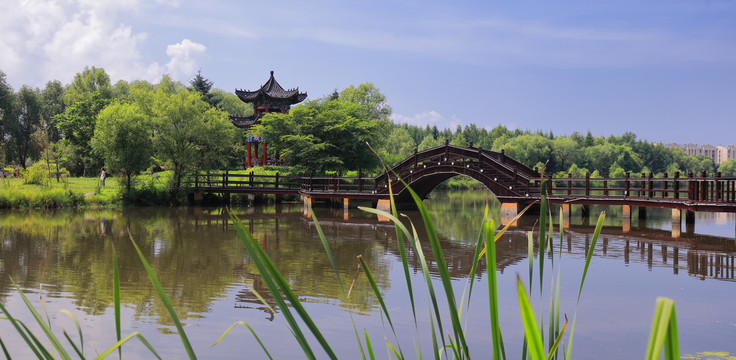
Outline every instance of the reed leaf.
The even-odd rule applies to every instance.
[[[566,355],[566,360],[570,360],[572,352],[572,344],[576,322],[577,310],[579,303],[582,290],[592,256],[605,219],[605,212],[601,212],[598,219],[592,240],[587,253],[583,272],[580,283],[571,329],[570,335],[568,341],[568,345]]]
[[[471,268],[469,275],[469,282],[468,299],[467,304],[469,308],[471,298],[475,275],[482,251],[484,250],[484,239],[486,239],[486,223],[488,218],[488,214],[489,208],[487,201],[486,204],[483,217],[476,245]]]
[[[411,281],[411,276],[409,268],[407,255],[401,229],[395,226],[395,231],[397,240],[397,244],[399,251],[406,283],[415,326],[416,328],[417,322],[415,303],[413,293],[413,289]],[[389,176],[387,177],[392,215],[396,218],[398,218],[397,206],[396,206],[392,188],[392,183]]]
[[[190,342],[172,305],[162,286],[145,257],[133,238],[129,231],[129,237],[157,293],[160,299],[169,313],[176,327],[183,345],[184,345],[187,354],[190,359],[196,359],[196,356]],[[117,344],[122,345],[120,341]]]
[[[313,211],[311,204],[312,203],[308,203],[308,208],[311,215],[316,228],[320,239],[335,273],[339,284],[342,291],[344,294],[344,289],[340,275],[338,270],[332,253],[323,231],[316,216]]]
[[[366,342],[366,346],[369,354],[369,357],[371,360],[375,360],[375,357],[371,343],[370,338],[367,331],[368,330],[364,330],[364,337]]]
[[[363,255],[358,255],[357,258],[359,263],[362,268],[365,275],[378,300],[383,312],[386,316],[388,322],[395,337],[396,335],[395,329],[391,319],[383,298],[377,285],[370,269],[365,261],[362,256]]]
[[[493,359],[505,359],[505,352],[501,334],[498,306],[498,287],[496,271],[497,264],[496,257],[496,250],[493,230],[495,229],[493,220],[485,221],[486,239],[486,253],[485,257],[486,263],[486,272],[488,281],[490,320],[492,340],[492,345]]]
[[[83,354],[84,350],[84,342],[82,330],[79,322],[77,318],[69,311],[65,309],[62,309],[55,312],[54,315],[58,313],[63,313],[67,315],[74,323],[78,333],[80,340],[80,345],[81,351]],[[76,347],[75,345],[75,349],[76,351]],[[73,342],[72,345],[74,346]]]
[[[457,307],[453,289],[447,266],[439,241],[437,234],[429,214],[420,197],[404,182],[404,184],[414,200],[418,208],[425,226],[434,255],[437,266],[437,270],[440,275],[446,296],[449,313],[453,329],[453,333],[457,347],[455,348],[456,352],[461,349],[465,352],[465,357],[469,357],[469,352],[459,317],[459,312]]]
[[[524,332],[527,340],[529,352],[532,360],[546,360],[546,357],[544,353],[544,345],[535,320],[535,315],[521,280],[517,275],[517,292],[522,321],[524,326]]]
[[[315,356],[304,335],[295,320],[289,308],[284,301],[283,297],[289,300],[294,309],[315,337],[330,358],[335,359],[337,358],[333,351],[327,342],[290,287],[263,249],[258,246],[255,240],[239,219],[230,211],[230,216],[242,242],[246,248],[269,290],[274,298],[290,326],[294,335],[308,358],[314,359]]]
[[[398,351],[397,350],[389,340],[385,338],[387,345],[393,355],[398,359],[402,359],[404,358],[402,354]]]
[[[117,349],[118,349],[126,342],[134,337],[138,338],[149,350],[157,359],[161,359],[160,355],[156,352],[153,346],[147,341],[143,335],[138,332],[135,332],[123,338],[111,347],[106,350],[95,358],[96,360],[105,358],[106,356],[110,354]]]
[[[254,287],[249,284],[245,278],[243,278],[243,281],[247,288],[251,291],[264,306],[266,306],[271,313],[275,313],[275,311],[271,306],[260,294]]]
[[[66,331],[62,331],[64,336],[75,351],[77,354],[81,359],[85,359],[85,358],[82,351],[80,351],[80,350],[72,340]]]
[[[49,325],[45,322],[40,314],[31,303],[25,295],[21,289],[11,278],[11,282],[21,296],[22,299],[29,310],[35,319],[37,323],[41,328],[43,332],[51,343],[54,349],[59,352],[59,356],[63,359],[72,359],[62,345],[58,338],[54,335]]]
[[[55,359],[55,357],[51,355],[41,343],[38,339],[22,321],[18,321],[19,323],[23,328],[26,333],[31,339],[35,345],[44,355],[46,359]]]
[[[673,300],[667,298],[659,297],[657,300],[647,349],[646,360],[660,360],[662,349],[664,346],[665,352],[664,360],[671,360],[679,359],[679,345],[675,305]]]
[[[218,344],[235,326],[239,324],[245,326],[251,333],[264,351],[266,355],[267,355],[269,359],[273,359],[265,346],[260,339],[255,331],[250,325],[243,321],[237,321],[228,328],[211,346],[214,346]]]
[[[34,345],[33,341],[29,338],[20,326],[21,322],[14,319],[0,301],[0,309],[5,315],[5,319],[11,322],[13,326],[36,356],[38,359],[42,358],[40,351]],[[11,358],[7,355],[7,351],[3,344],[3,349],[8,359]]]
[[[0,346],[2,349],[6,359],[9,360],[13,359],[12,358],[9,353],[4,343],[0,337]]]
[[[113,254],[113,294],[114,302],[113,300],[115,322],[116,340],[119,342],[121,339],[121,314],[120,299],[120,280],[119,269],[115,247],[114,242],[110,238],[110,242]],[[122,346],[118,348],[119,359],[122,359]]]

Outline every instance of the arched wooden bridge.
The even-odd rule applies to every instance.
[[[200,174],[189,181],[196,194],[204,192],[228,194],[234,193],[257,194],[287,194],[300,195],[306,199],[343,199],[346,204],[351,199],[367,199],[385,203],[389,198],[388,179],[398,204],[412,204],[410,194],[398,178],[402,179],[421,197],[425,197],[440,183],[454,176],[461,175],[475,179],[493,193],[502,203],[525,204],[539,200],[542,174],[505,155],[503,151],[496,152],[476,147],[460,147],[447,144],[415,153],[391,168],[390,177],[385,173],[376,177],[314,176],[293,176],[241,174],[220,173]],[[654,178],[651,173],[632,177],[627,173],[626,178],[592,178],[588,175],[584,178],[551,178],[547,175],[547,191],[549,203],[589,205],[615,205],[668,208],[695,211],[736,212],[736,178],[698,176],[681,177],[677,173],[670,177]]]

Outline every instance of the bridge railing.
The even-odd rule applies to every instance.
[[[230,173],[229,171],[222,172],[209,172],[199,173],[185,178],[183,183],[195,189],[217,190],[215,189],[230,190],[245,189],[254,190],[258,189],[265,190],[285,191],[292,190],[298,191],[301,187],[301,176],[285,176],[278,173],[272,175],[260,174],[256,174],[252,171],[248,173]]]
[[[552,186],[548,189],[551,195],[572,196],[613,196],[637,198],[672,200],[685,200],[703,202],[715,202],[732,203],[736,202],[736,178],[721,177],[719,172],[715,177],[707,177],[703,174],[699,177],[693,177],[691,173],[686,177],[680,177],[678,172],[671,178],[666,172],[663,177],[656,178],[651,174],[641,174],[641,177],[631,177],[628,172],[624,178],[591,178],[589,174],[582,178],[573,176],[552,178],[551,182]]]
[[[374,177],[367,177],[360,173],[355,177],[345,177],[338,174],[333,174],[325,176],[320,176],[308,175],[301,177],[301,190],[307,192],[328,192],[351,193],[372,193],[375,189],[377,185]]]

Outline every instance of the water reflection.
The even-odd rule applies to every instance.
[[[170,333],[171,321],[165,308],[160,304],[129,240],[128,230],[151,264],[184,323],[192,323],[234,310],[238,319],[253,318],[270,323],[279,316],[271,311],[278,310],[239,240],[224,208],[132,208],[121,210],[52,211],[38,212],[0,212],[0,301],[8,302],[17,296],[10,282],[10,276],[27,292],[43,292],[46,298],[70,299],[76,309],[92,317],[108,313],[112,303],[112,247],[117,251],[121,275],[121,300],[132,312],[132,320]],[[707,281],[734,282],[736,245],[732,234],[722,235],[724,228],[734,230],[734,215],[696,214],[696,229],[719,229],[713,234],[685,233],[672,237],[670,213],[663,211],[650,211],[645,221],[635,219],[625,232],[616,208],[606,208],[607,216],[604,230],[594,254],[597,260],[619,263],[630,271],[650,271],[662,268],[670,269],[673,276],[688,276]],[[376,316],[377,300],[364,278],[360,277],[347,301],[323,249],[313,220],[303,216],[300,204],[233,209],[268,254],[302,300],[310,304],[350,310],[360,315]],[[404,286],[399,263],[400,255],[392,225],[357,209],[350,209],[347,218],[342,209],[318,208],[316,214],[325,233],[344,283],[348,286],[357,269],[356,256],[361,254],[368,264],[381,290],[386,293]],[[432,219],[437,229],[450,274],[455,279],[465,279],[470,271],[482,215],[487,205],[497,225],[499,203],[485,192],[435,193],[428,203]],[[535,227],[535,217],[526,217],[497,242],[498,270],[504,273],[527,261],[527,231]],[[556,236],[554,254],[560,251],[567,257],[583,259],[588,250],[594,221],[573,212],[572,225],[565,230],[562,242]],[[415,223],[422,239],[426,237],[418,214],[409,212],[407,221]],[[415,275],[421,273],[418,259],[408,250],[410,269]],[[429,245],[423,243],[433,277],[437,277]],[[256,290],[271,307],[264,305],[248,286]],[[216,325],[209,332],[220,334],[224,329]],[[476,275],[484,276],[484,266],[479,266]],[[603,209],[592,207],[591,214]]]

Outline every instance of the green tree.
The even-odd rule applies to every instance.
[[[217,100],[217,107],[232,116],[241,116],[254,114],[253,113],[252,105],[245,103],[237,97],[234,93],[225,91],[221,89],[216,88],[211,90],[210,94]]]
[[[393,165],[406,158],[412,155],[415,148],[416,148],[416,144],[414,140],[406,129],[402,127],[396,127],[391,131],[384,144],[383,150],[385,154],[384,158],[387,158],[388,165]]]
[[[418,151],[421,151],[444,145],[444,139],[438,139],[436,138],[432,135],[427,135],[418,146]]]
[[[6,131],[6,125],[10,118],[13,116],[15,108],[15,95],[11,86],[7,83],[5,74],[0,70],[0,138],[5,139]],[[5,152],[6,141],[0,141],[0,152]]]
[[[351,85],[340,92],[339,99],[349,103],[359,104],[363,107],[359,115],[364,119],[374,119],[388,120],[392,112],[392,108],[388,103],[384,94],[372,83],[364,83],[356,87]]]
[[[736,159],[731,159],[724,162],[719,166],[718,171],[721,172],[721,176],[726,177],[736,177]]]
[[[559,137],[552,140],[552,152],[556,160],[556,164],[559,169],[565,169],[566,163],[567,161],[572,159],[578,149],[578,145],[575,141],[570,138],[566,137]]]
[[[504,142],[505,135],[495,141],[492,149],[499,152],[505,149],[505,154],[528,166],[532,166],[539,162],[545,163],[551,158],[551,145],[552,141],[541,135],[536,134],[534,135],[522,135],[511,138]]]
[[[62,133],[63,139],[73,147],[74,153],[73,158],[77,160],[77,164],[71,168],[73,173],[85,176],[88,169],[99,165],[99,159],[92,154],[92,150],[90,143],[95,131],[98,113],[111,101],[102,97],[98,92],[94,92],[89,97],[79,101],[67,107],[64,113],[57,116],[55,120]]]
[[[226,166],[231,156],[236,153],[233,149],[237,142],[235,128],[227,119],[225,113],[201,100],[200,94],[183,89],[174,93],[171,81],[163,81],[158,85],[154,95],[152,109],[154,130],[155,134],[153,143],[157,156],[170,163],[174,171],[172,182],[172,190],[177,191],[181,186],[181,181],[184,175],[192,173],[196,168],[213,168]]]
[[[607,171],[618,158],[618,153],[616,147],[609,143],[591,146],[586,148],[585,147],[584,152],[587,159],[587,164],[590,169],[602,171]]]
[[[451,142],[449,143],[452,145],[464,147],[468,147],[468,142],[464,135],[460,132],[456,132],[455,136]]]
[[[77,103],[88,99],[96,93],[102,99],[111,99],[113,95],[113,88],[110,83],[110,78],[103,68],[97,68],[93,66],[91,68],[87,67],[80,73],[76,74],[72,82],[69,86],[64,96],[64,101],[67,107]]]
[[[196,92],[200,93],[202,100],[214,107],[218,106],[222,98],[220,98],[211,92],[213,84],[212,82],[201,75],[201,70],[199,70],[195,76],[190,80],[190,90]]]
[[[56,116],[60,114],[64,113],[66,107],[64,101],[64,96],[66,91],[60,80],[48,81],[40,95],[41,111],[42,116],[48,127],[48,136],[50,137],[50,141],[55,142],[59,140],[61,136],[61,132],[55,122]]]
[[[15,112],[7,120],[5,125],[7,133],[9,136],[9,147],[8,151],[13,155],[18,164],[25,168],[26,159],[35,154],[35,150],[31,136],[36,130],[41,123],[41,105],[39,99],[39,91],[24,85],[19,91],[16,96]]]
[[[102,110],[98,116],[97,127],[91,142],[92,150],[102,158],[109,170],[121,172],[127,190],[130,191],[132,183],[132,178],[150,165],[153,148],[151,136],[152,128],[150,121],[136,104],[114,102]]]
[[[339,171],[375,168],[380,162],[372,153],[366,143],[380,148],[382,141],[379,136],[384,128],[382,122],[376,119],[366,117],[366,107],[360,104],[347,102],[342,99],[335,100],[321,99],[308,102],[295,108],[288,114],[269,114],[261,119],[261,124],[254,128],[255,133],[266,137],[273,150],[286,157],[290,165],[304,171],[322,171],[328,170]]]

